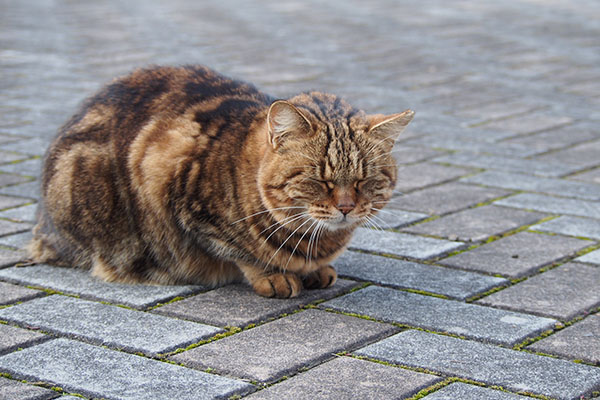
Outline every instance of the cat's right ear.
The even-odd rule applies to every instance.
[[[311,131],[311,124],[307,118],[293,105],[287,101],[279,100],[273,103],[270,107],[267,116],[267,120],[269,140],[274,149],[278,148],[286,138],[296,134],[309,135]]]

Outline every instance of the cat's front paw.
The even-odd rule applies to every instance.
[[[304,288],[309,289],[321,289],[326,288],[332,286],[336,282],[337,278],[337,273],[333,267],[328,265],[319,268],[319,269],[303,277],[303,284]]]
[[[253,287],[256,293],[265,297],[287,298],[296,297],[301,292],[302,286],[302,282],[297,275],[290,273],[277,273],[259,279],[253,283]]]

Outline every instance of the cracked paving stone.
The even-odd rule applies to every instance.
[[[401,291],[393,289],[371,286],[366,288],[318,305],[325,309],[331,308],[339,311],[364,315],[380,320],[441,332],[453,334],[488,342],[510,346],[523,342],[526,338],[536,336],[549,329],[553,329],[557,321],[552,319],[539,317],[450,300]]]
[[[435,257],[458,249],[464,246],[464,243],[406,234],[400,233],[363,228],[358,228],[355,233],[349,245],[350,249],[382,253],[419,259],[426,259]]]
[[[17,302],[26,301],[38,297],[45,295],[45,292],[3,282],[0,282],[0,305],[5,305]]]
[[[527,347],[530,350],[556,355],[573,360],[582,360],[589,363],[600,365],[600,315],[590,315],[583,320],[576,323]]]
[[[491,389],[459,382],[455,382],[422,398],[425,400],[503,400],[531,400],[531,397],[527,397],[498,390]]]
[[[564,400],[574,400],[600,389],[600,369],[591,366],[572,363],[572,362],[499,347],[492,345],[414,330],[407,330],[354,352],[354,354],[401,365],[428,370],[501,387],[517,392],[522,391]]]
[[[41,333],[19,328],[4,324],[0,324],[0,355],[12,352],[22,348],[28,347],[52,338],[49,336]]]
[[[546,235],[529,232],[522,232],[509,236],[442,260],[438,262],[444,265],[465,269],[493,274],[499,274],[512,278],[516,278],[533,273],[542,267],[566,257],[573,255],[578,251],[590,246],[592,242],[567,237]]]
[[[543,214],[488,205],[462,211],[442,217],[438,219],[413,226],[402,230],[405,232],[430,235],[455,239],[463,241],[481,241],[491,236],[501,234],[526,225],[532,224],[543,218]]]
[[[310,309],[268,323],[170,357],[173,361],[199,369],[212,368],[219,372],[232,376],[264,382],[272,382],[301,368],[308,368],[331,358],[333,354],[343,351],[349,351],[397,331],[396,327],[349,316]]]
[[[297,297],[289,299],[264,298],[256,294],[250,286],[241,284],[230,285],[193,296],[186,299],[162,306],[152,311],[163,315],[195,321],[221,327],[230,326],[244,327],[252,323],[258,323],[280,315],[298,310],[303,306],[318,300],[331,298],[347,292],[360,284],[340,278],[330,289],[302,290]]]
[[[204,288],[197,286],[164,286],[125,284],[106,282],[91,276],[89,272],[75,268],[56,267],[44,264],[26,267],[15,267],[0,269],[0,279],[20,284],[52,289],[67,294],[74,294],[88,299],[104,301],[116,304],[121,304],[135,308],[142,309],[168,301],[174,297],[190,295],[200,291]]]
[[[344,400],[359,399],[364,400],[393,399],[406,398],[442,380],[442,378],[432,375],[383,365],[349,357],[339,357],[322,364],[308,371],[281,382],[266,389],[253,394],[247,398],[254,400],[260,399],[269,400],[291,399],[298,400],[329,399]]]
[[[487,276],[470,272],[406,261],[397,259],[350,251],[347,251],[332,263],[339,275],[389,286],[397,288],[419,290],[443,295],[456,299],[463,300],[502,285],[508,284],[509,281],[503,278]]]
[[[494,204],[509,207],[534,210],[548,213],[563,214],[600,219],[600,202],[588,201],[576,199],[555,197],[537,194],[523,193],[496,201]]]
[[[579,237],[595,239],[600,239],[600,224],[595,220],[590,219],[566,216],[561,216],[561,217],[533,226],[529,229],[536,231],[547,232]]]
[[[539,274],[508,288],[485,297],[476,303],[554,318],[564,321],[569,321],[600,305],[600,291],[597,290],[600,285],[600,268],[578,263],[567,263],[543,273]]]
[[[500,171],[486,171],[479,174],[461,179],[461,182],[486,185],[486,186],[499,187],[509,189],[538,192],[557,195],[567,197],[572,197],[591,200],[600,200],[600,185],[573,181],[569,181],[564,179],[546,178],[538,177],[530,175]]]
[[[53,399],[60,395],[57,392],[47,389],[2,377],[0,377],[0,399],[7,400],[42,400]]]
[[[87,397],[138,400],[161,400],[166,399],[191,400],[215,398],[223,398],[252,391],[253,386],[247,383],[163,362],[66,339],[56,339],[29,348],[0,357],[0,371],[8,373],[17,378],[32,381],[43,381],[69,392],[81,394]]]
[[[466,208],[504,196],[510,193],[506,191],[497,189],[485,188],[453,182],[447,184],[412,192],[408,194],[392,199],[386,208],[395,208],[426,213],[432,215],[437,215],[444,214]]]
[[[178,320],[157,315],[60,295],[52,295],[46,297],[30,301],[11,307],[0,309],[0,319],[23,325],[34,326],[54,334],[81,339],[96,344],[132,352],[140,352],[152,355],[170,352],[211,337],[223,331],[214,327],[193,322]]]

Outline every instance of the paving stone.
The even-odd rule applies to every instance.
[[[600,140],[583,143],[576,146],[561,150],[537,156],[533,159],[545,162],[569,164],[578,166],[582,169],[600,165],[600,159],[598,155],[600,151]]]
[[[230,285],[193,296],[186,299],[162,306],[154,310],[158,314],[200,322],[216,326],[231,326],[244,327],[250,324],[262,322],[280,315],[298,310],[302,306],[318,300],[331,298],[346,292],[359,285],[355,282],[339,279],[333,287],[327,289],[309,290],[302,290],[298,297],[290,299],[275,299],[258,296],[250,286],[241,284]]]
[[[39,343],[51,338],[50,337],[41,333],[31,331],[3,324],[0,324],[0,355],[2,355],[16,350],[20,348],[24,348]],[[0,393],[1,395],[1,388]]]
[[[600,268],[583,264],[567,263],[551,270],[532,277],[513,286],[490,295],[477,302],[481,304],[539,315],[568,321],[600,305],[600,293],[597,289],[600,284]]]
[[[481,241],[491,236],[501,234],[525,225],[531,224],[543,218],[543,214],[505,208],[497,207],[493,205],[489,205],[462,211],[442,217],[433,221],[427,222],[404,229],[405,232],[431,235],[464,241]]]
[[[22,233],[0,237],[0,245],[5,246],[12,247],[16,249],[25,249],[25,247],[31,240],[33,235],[31,231],[27,231]]]
[[[0,213],[0,218],[10,219],[17,222],[35,222],[35,215],[37,208],[37,204],[31,204],[23,206],[12,208],[8,210],[2,211]]]
[[[15,285],[4,282],[0,282],[0,305],[4,305],[22,301],[24,301],[39,297],[44,295],[44,292]]]
[[[82,394],[87,397],[119,399],[155,399],[160,400],[168,398],[179,399],[194,399],[225,398],[237,394],[243,394],[252,390],[253,386],[247,383],[163,362],[66,339],[57,339],[0,357],[0,371],[6,372],[19,379],[47,382],[66,391]]]
[[[350,243],[349,248],[359,250],[383,253],[419,259],[428,259],[451,251],[456,250],[464,245],[464,243],[411,235],[400,233],[362,228],[358,228],[355,233]]]
[[[552,130],[531,135],[522,136],[506,140],[502,143],[522,145],[536,150],[542,152],[574,145],[578,143],[592,140],[598,137],[594,130],[593,126],[582,124],[574,124],[568,126]]]
[[[600,168],[597,168],[592,170],[588,171],[569,177],[569,179],[584,181],[591,182],[596,184],[600,184]],[[1,179],[1,174],[0,177]]]
[[[47,135],[50,137],[38,138],[31,138],[23,139],[6,144],[1,145],[2,150],[11,151],[34,156],[43,156],[49,144],[52,139],[52,135]]]
[[[9,164],[0,166],[0,171],[7,173],[12,173],[20,175],[31,176],[39,176],[41,173],[41,165],[42,161],[41,158],[37,158],[24,161],[17,163]]]
[[[1,164],[10,163],[18,160],[22,160],[28,158],[28,157],[23,155],[12,152],[8,152],[0,150],[0,162]]]
[[[333,265],[336,269],[339,275],[390,286],[398,288],[418,290],[447,296],[456,299],[463,300],[502,285],[510,283],[505,279],[430,265],[422,264],[391,258],[362,253],[347,251],[334,261]]]
[[[408,330],[354,352],[355,354],[406,366],[415,367],[472,380],[490,385],[495,385],[517,392],[527,392],[559,399],[575,399],[587,395],[600,388],[600,370],[594,367],[572,363],[568,361],[545,357],[486,344],[413,330]]]
[[[518,278],[535,272],[542,267],[574,254],[592,244],[588,241],[560,236],[553,236],[528,232],[521,232],[515,234],[440,261],[441,264],[459,268],[506,276],[512,278]]]
[[[459,382],[455,382],[422,398],[426,400],[476,400],[530,400],[532,397],[526,397],[498,390],[491,389]]]
[[[250,395],[248,399],[263,399],[268,400],[293,399],[297,400],[330,399],[348,400],[355,399],[396,399],[409,397],[421,390],[442,380],[437,376],[382,365],[349,357],[338,357],[306,372],[283,381],[266,389]]]
[[[540,105],[515,99],[510,101],[496,102],[488,104],[471,107],[467,109],[464,108],[452,111],[452,113],[461,117],[471,119],[476,123],[506,118],[530,112],[540,108]]]
[[[583,320],[572,325],[527,347],[530,350],[556,355],[573,360],[580,360],[600,366],[600,334],[600,315],[596,314],[587,317]]]
[[[13,267],[0,270],[0,279],[20,284],[52,289],[67,294],[74,294],[88,299],[104,301],[116,304],[121,304],[135,308],[142,309],[164,302],[178,296],[185,296],[196,293],[203,289],[199,286],[165,286],[143,285],[132,285],[106,282],[93,277],[86,271],[80,269],[57,267],[46,265],[36,265],[25,267]]]
[[[428,218],[427,214],[418,213],[400,210],[390,209],[386,207],[386,209],[380,210],[377,215],[371,217],[371,222],[367,224],[376,229],[396,229],[422,220]]]
[[[5,186],[0,188],[0,193],[10,195],[25,197],[32,199],[40,199],[40,183],[37,181],[26,181],[25,179],[21,179],[17,182],[26,182],[20,184],[9,186]],[[0,186],[2,186],[1,182],[3,176],[14,176],[12,175],[0,174]]]
[[[464,152],[459,152],[449,155],[440,157],[433,159],[434,162],[478,168],[516,172],[528,173],[548,177],[558,177],[572,173],[583,168],[575,165],[569,165],[539,161],[535,160],[511,158],[491,155],[486,155]]]
[[[540,153],[540,150],[521,145],[502,142],[492,142],[480,140],[473,140],[442,136],[434,137],[418,137],[407,142],[406,144],[430,147],[437,149],[444,149],[456,151],[466,151],[470,153],[480,153],[511,157],[528,157]]]
[[[532,228],[529,229],[544,232],[548,232],[580,237],[596,239],[600,239],[600,225],[596,220],[590,219],[567,216],[562,216],[555,219],[530,227]]]
[[[4,400],[43,400],[56,398],[59,394],[51,390],[31,385],[2,377],[0,377],[0,398]]]
[[[553,329],[557,321],[552,319],[539,317],[470,304],[386,288],[372,286],[323,303],[319,307],[364,315],[388,322],[394,322],[409,326],[458,335],[487,342],[511,346],[523,342],[526,338],[536,336],[547,329]]]
[[[20,261],[27,259],[27,255],[23,252],[19,251],[15,251],[4,249],[0,249],[0,268],[8,267],[13,265]]]
[[[0,236],[18,233],[32,229],[32,224],[22,223],[17,223],[5,220],[0,220]]]
[[[0,310],[0,318],[21,325],[34,326],[57,335],[73,337],[96,344],[133,352],[141,352],[152,355],[170,352],[211,337],[223,331],[214,327],[191,322],[168,318],[162,316],[65,296],[52,295]],[[56,318],[57,313],[62,318]]]
[[[269,323],[170,357],[173,361],[201,369],[212,367],[218,372],[233,376],[265,382],[274,381],[301,368],[313,366],[332,357],[336,352],[349,351],[387,335],[398,329],[392,326],[343,315],[314,310],[306,310]]]
[[[486,171],[479,174],[461,179],[461,182],[480,184],[488,186],[519,190],[538,192],[559,195],[559,196],[570,197],[593,200],[600,200],[600,185],[571,181],[563,179],[544,178],[523,174],[498,171]]]
[[[14,207],[22,205],[28,203],[28,201],[22,198],[12,197],[1,195],[0,196],[0,209],[5,209]]]
[[[398,164],[409,164],[424,161],[434,157],[440,156],[444,154],[444,152],[432,149],[425,148],[421,147],[407,146],[403,144],[398,146],[391,152],[394,158]]]
[[[496,201],[495,204],[510,207],[528,209],[550,213],[561,214],[567,214],[585,217],[600,219],[600,202],[595,202],[576,199],[562,198],[537,194],[523,193]]]
[[[19,175],[0,173],[0,189],[4,194],[5,186],[9,185],[13,185],[30,181],[31,179],[32,178],[27,178]]]
[[[512,132],[517,135],[533,133],[558,128],[570,124],[573,120],[569,117],[544,114],[527,114],[529,115],[520,116],[491,122],[484,125],[485,128],[502,130]]]
[[[596,250],[575,259],[575,261],[577,261],[589,263],[596,264],[600,265],[600,250]]]
[[[453,182],[413,192],[408,194],[392,199],[387,207],[405,210],[423,212],[432,215],[437,215],[444,214],[462,209],[503,196],[507,195],[511,192],[495,189],[485,188]]]
[[[396,190],[402,192],[406,192],[417,189],[454,180],[460,177],[467,175],[474,170],[457,167],[442,166],[430,163],[420,163],[399,167],[397,181]]]

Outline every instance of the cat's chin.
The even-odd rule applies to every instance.
[[[333,220],[325,221],[324,226],[327,230],[331,231],[346,230],[353,229],[357,227],[360,221],[353,219],[340,219],[339,221]]]

